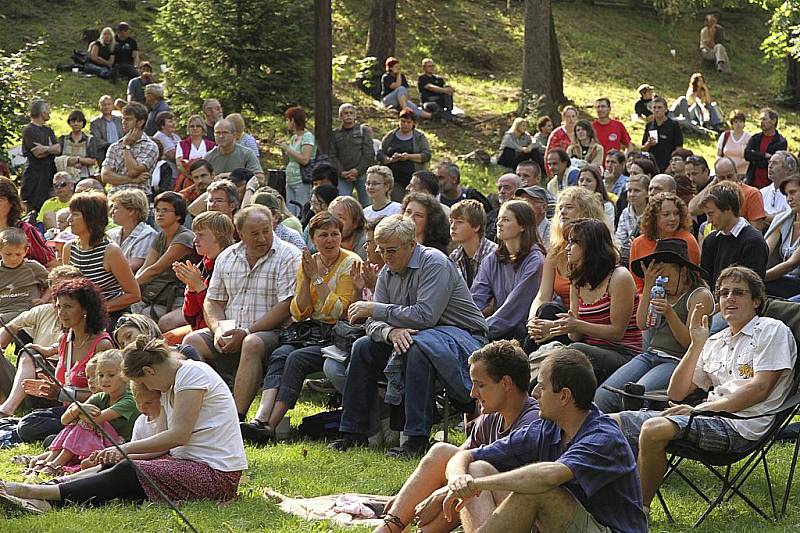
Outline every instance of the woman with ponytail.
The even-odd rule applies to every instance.
[[[141,334],[135,342],[123,349],[123,373],[138,385],[160,392],[168,429],[147,438],[123,444],[122,448],[136,464],[137,470],[114,448],[107,448],[100,453],[101,463],[112,466],[92,475],[54,485],[40,485],[0,482],[0,493],[18,498],[20,506],[46,510],[65,501],[101,505],[116,499],[141,502],[147,500],[158,501],[160,497],[140,471],[153,480],[170,500],[204,500],[228,501],[235,498],[240,478],[247,465],[243,443],[238,427],[238,418],[232,395],[220,377],[205,363],[183,359],[162,340],[153,340]]]

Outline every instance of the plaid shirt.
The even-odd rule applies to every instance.
[[[236,322],[236,328],[248,328],[279,302],[289,299],[294,295],[296,277],[302,252],[294,246],[287,243],[274,236],[272,246],[265,256],[261,257],[252,269],[247,262],[244,244],[240,242],[227,248],[217,258],[207,292],[206,299],[225,302],[225,317]]]
[[[480,265],[484,258],[497,250],[498,245],[482,236],[478,249],[473,257],[467,257],[463,247],[460,245],[450,253],[449,257],[456,265],[459,271],[467,283],[467,287],[471,287]]]
[[[150,176],[159,158],[159,152],[158,147],[154,141],[143,132],[141,138],[130,148],[131,154],[136,161],[147,168],[148,179],[143,182],[113,185],[108,192],[109,196],[117,191],[127,189],[141,189],[149,198],[152,197],[152,187]],[[108,167],[112,171],[118,174],[127,175],[128,171],[125,164],[124,153],[124,137],[109,147],[106,157],[102,164],[104,168]]]

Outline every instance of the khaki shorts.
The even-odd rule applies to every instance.
[[[575,513],[571,522],[565,530],[565,533],[611,533],[611,529],[599,523],[582,505],[576,498],[575,500]]]
[[[240,356],[240,352],[232,353],[224,353],[219,352],[214,343],[214,335],[207,327],[196,332],[202,337],[213,357],[213,359],[207,362],[222,378],[232,390],[239,364]],[[278,333],[275,331],[262,331],[249,334],[258,337],[263,343],[265,347],[265,351],[263,355],[265,365],[270,354],[278,345]]]

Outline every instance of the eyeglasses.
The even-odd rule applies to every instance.
[[[378,246],[375,250],[379,255],[384,256],[392,256],[396,254],[400,249],[400,247],[386,248],[382,248]]]
[[[717,293],[718,298],[728,298],[731,296],[738,298],[740,298],[751,292],[747,289],[736,288],[732,289],[723,288],[718,290]]]

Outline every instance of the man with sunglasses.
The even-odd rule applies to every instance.
[[[409,438],[402,446],[389,451],[389,456],[406,458],[425,453],[434,419],[435,380],[444,382],[451,400],[465,407],[473,402],[470,396],[471,383],[466,362],[469,355],[487,342],[488,325],[474,302],[464,279],[453,262],[440,251],[416,243],[414,221],[402,215],[393,215],[383,219],[375,228],[375,241],[386,266],[379,273],[373,302],[359,301],[350,305],[347,316],[351,322],[366,320],[366,335],[353,344],[343,395],[343,410],[340,426],[343,438],[331,444],[331,448],[344,451],[356,445],[365,445],[378,409],[377,383],[387,378],[386,404],[403,406],[405,417],[404,432]]]
[[[633,449],[638,448],[638,464],[645,510],[649,513],[649,506],[662,481],[667,468],[666,449],[670,442],[677,439],[689,440],[707,453],[734,453],[750,450],[771,426],[772,416],[763,416],[746,420],[697,415],[689,426],[690,414],[694,411],[728,412],[744,417],[752,417],[771,412],[780,406],[791,391],[792,371],[797,355],[797,346],[789,328],[778,320],[756,314],[767,296],[761,276],[747,268],[736,266],[727,268],[720,273],[715,288],[721,314],[729,327],[711,336],[709,330],[710,318],[697,308],[692,311],[689,324],[690,344],[671,377],[667,393],[673,401],[665,411],[629,411],[614,415]],[[694,407],[679,403],[697,388],[708,391],[707,399]]]

